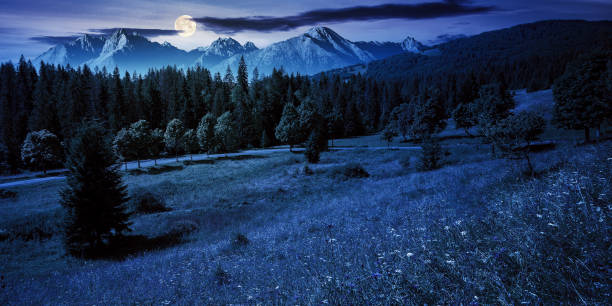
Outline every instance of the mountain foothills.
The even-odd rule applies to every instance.
[[[197,48],[188,52],[179,49],[168,43],[161,44],[150,41],[137,33],[119,29],[108,37],[86,34],[71,42],[56,45],[35,59],[35,63],[42,61],[48,64],[79,66],[86,65],[99,68],[106,67],[109,71],[117,67],[122,71],[144,73],[151,68],[160,68],[174,65],[183,69],[199,65],[213,72],[224,73],[229,65],[232,71],[236,71],[240,57],[244,56],[247,65],[253,68],[257,67],[260,73],[269,75],[273,69],[283,67],[284,71],[289,73],[312,74],[327,70],[371,61],[406,52],[420,53],[427,48],[409,36],[402,43],[388,42],[351,42],[327,27],[315,27],[304,34],[287,40],[275,43],[260,50],[251,42],[247,42],[243,45],[231,38],[219,38],[209,46]]]

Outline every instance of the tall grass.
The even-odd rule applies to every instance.
[[[164,175],[127,177],[128,184],[162,193],[172,211],[137,216],[134,226],[137,233],[153,237],[177,224],[189,226],[182,244],[162,249],[148,249],[119,261],[81,261],[59,256],[53,237],[36,243],[19,239],[0,242],[3,253],[1,267],[7,272],[0,298],[1,304],[120,304],[124,303],[165,304],[458,304],[559,304],[606,304],[610,299],[610,196],[612,171],[611,146],[610,142],[597,147],[562,148],[534,155],[538,179],[523,177],[521,164],[487,158],[488,148],[461,147],[452,151],[444,168],[423,173],[417,172],[413,163],[405,164],[406,154],[418,154],[402,151],[359,151],[324,153],[320,164],[308,166],[313,170],[305,174],[303,160],[289,154],[279,154],[267,159],[223,161],[210,165],[195,165]],[[330,174],[348,163],[356,164],[370,175],[357,179],[340,179]],[[16,271],[21,263],[34,271]]]

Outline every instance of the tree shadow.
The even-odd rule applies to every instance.
[[[169,233],[153,237],[149,237],[142,235],[127,235],[115,238],[106,245],[90,250],[83,254],[85,258],[104,260],[115,260],[120,261],[132,256],[138,255],[148,251],[153,251],[166,249],[186,242],[186,240],[183,233],[169,232]]]

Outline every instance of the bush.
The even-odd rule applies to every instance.
[[[128,203],[130,213],[143,214],[149,214],[169,211],[172,210],[165,206],[165,204],[160,196],[145,189],[136,189],[132,194]]]
[[[219,265],[218,265],[214,275],[215,280],[218,285],[224,285],[229,284],[230,280],[230,276],[228,272],[227,272]]]
[[[349,178],[366,178],[370,176],[368,172],[360,165],[355,163],[350,163],[332,169],[332,177],[348,179]]]
[[[406,154],[407,155],[402,155],[398,160],[399,164],[404,168],[409,168],[411,164],[411,156]]]
[[[17,194],[16,192],[8,190],[2,189],[0,189],[0,199],[3,199],[16,198]]]
[[[170,224],[167,234],[169,236],[174,236],[179,237],[187,235],[197,231],[199,229],[199,225],[195,222],[191,220],[177,220]]]
[[[421,145],[421,154],[418,166],[417,165],[418,170],[423,171],[427,171],[436,169],[440,168],[443,152],[441,147],[439,143],[431,138],[426,138]]]
[[[310,136],[308,140],[306,145],[306,149],[304,153],[309,163],[318,163],[320,159],[320,153],[321,149],[319,144],[320,142],[319,136],[317,132],[313,131]]]
[[[235,233],[232,240],[232,245],[236,247],[245,246],[249,244],[250,242],[250,240],[244,235],[240,233]]]

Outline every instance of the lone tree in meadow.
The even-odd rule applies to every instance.
[[[164,141],[167,149],[168,149],[175,153],[177,163],[178,162],[178,158],[183,136],[184,136],[185,130],[183,123],[178,119],[172,119],[168,124],[164,134]]]
[[[590,129],[595,128],[599,137],[602,123],[612,121],[612,64],[610,60],[612,52],[595,54],[581,58],[577,61],[568,65],[564,74],[555,81],[553,91],[555,101],[553,119],[556,125],[562,128],[578,130],[583,128],[586,142],[590,142]]]
[[[41,169],[45,175],[49,168],[55,165],[61,164],[63,156],[63,150],[59,140],[56,135],[46,130],[42,130],[28,133],[24,142],[21,148],[21,157],[23,162],[27,165],[35,169]]]
[[[215,140],[214,135],[215,131],[216,119],[212,113],[207,113],[201,120],[198,125],[196,134],[201,150],[207,153],[214,151],[215,146]]]
[[[460,103],[454,110],[452,114],[452,118],[454,119],[456,128],[463,128],[467,136],[472,137],[472,135],[469,130],[477,124],[476,119],[471,109],[472,103]]]
[[[534,169],[530,157],[531,144],[542,134],[546,126],[546,122],[544,118],[532,112],[528,112],[524,111],[517,114],[513,114],[500,122],[496,127],[494,134],[495,144],[505,157],[512,159],[525,159],[530,175],[534,176]]]
[[[70,171],[67,179],[68,187],[61,191],[61,204],[66,211],[65,228],[65,245],[69,253],[76,256],[87,256],[94,255],[97,250],[111,242],[115,238],[120,237],[124,232],[130,231],[129,215],[126,211],[124,204],[128,201],[128,194],[119,174],[116,157],[111,150],[110,137],[101,124],[95,121],[83,122],[70,143],[66,167]]]
[[[327,122],[328,134],[331,140],[331,146],[334,147],[334,139],[340,138],[343,134],[344,130],[344,119],[342,113],[338,109],[334,108],[333,111],[326,115],[325,121]]]
[[[287,143],[290,147],[290,151],[292,151],[293,146],[299,143],[303,140],[302,133],[302,128],[299,119],[299,115],[293,103],[289,102],[285,104],[281,118],[279,124],[276,126],[275,133],[276,138],[283,143]]]
[[[198,140],[196,133],[194,129],[190,129],[185,132],[183,138],[185,153],[190,154],[190,159],[193,160],[193,154],[195,154],[199,152],[200,148]]]

